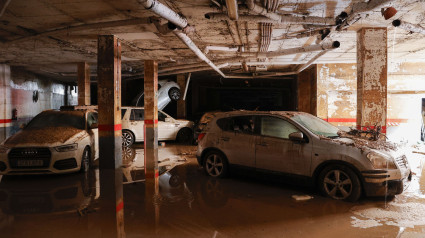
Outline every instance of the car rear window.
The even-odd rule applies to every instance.
[[[233,131],[245,133],[250,134],[254,133],[254,117],[252,116],[236,116],[238,117],[234,117],[222,118],[217,120],[217,124],[221,130],[225,131]]]
[[[121,118],[123,119],[124,116],[127,111],[127,109],[121,109]]]

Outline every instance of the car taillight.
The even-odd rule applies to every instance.
[[[198,142],[202,140],[206,134],[207,133],[200,133],[198,136],[197,142],[198,140]]]

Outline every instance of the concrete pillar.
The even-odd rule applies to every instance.
[[[387,101],[387,28],[362,28],[357,33],[357,128],[364,130],[368,127],[372,128],[376,125],[382,127],[382,132],[386,133]]]
[[[185,75],[181,74],[180,74],[178,75],[177,76],[177,84],[179,85],[181,93],[181,97],[177,102],[177,118],[181,119],[185,119],[187,115],[186,102],[186,100],[183,100],[183,95],[186,89],[186,79]]]
[[[297,83],[298,87],[298,111],[305,112],[315,115],[317,115],[317,65],[313,65],[298,74],[298,79]]]
[[[78,105],[89,105],[91,104],[90,89],[90,69],[88,63],[84,62],[80,62],[82,63],[78,63]]]
[[[102,217],[104,217],[105,221],[110,223],[107,227],[110,229],[104,231],[103,237],[124,237],[124,222],[122,177],[122,148],[121,113],[121,47],[119,42],[115,36],[109,35],[104,36],[99,36],[98,41],[98,102],[99,124],[99,149],[100,189],[100,198],[102,213]]]
[[[6,139],[10,134],[12,119],[11,96],[11,92],[10,85],[11,77],[10,66],[2,64],[0,64],[0,142]]]
[[[145,175],[145,202],[147,222],[152,226],[158,227],[159,219],[159,202],[154,200],[159,197],[159,186],[158,155],[158,99],[157,95],[158,85],[158,65],[156,61],[150,60],[146,60],[144,67],[144,142]]]

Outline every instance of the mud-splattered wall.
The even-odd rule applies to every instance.
[[[406,139],[413,141],[420,139],[421,114],[421,108],[422,98],[425,98],[425,63],[392,63],[390,57],[388,68],[387,123],[387,136],[391,139],[397,141]],[[317,115],[335,125],[352,127],[356,127],[357,93],[357,64],[319,64],[317,67]]]
[[[32,118],[43,110],[52,109],[58,109],[63,105],[77,105],[77,98],[76,87],[68,86],[54,81],[50,79],[44,79],[28,72],[24,71],[19,68],[11,68],[6,65],[0,65],[0,119],[0,141],[2,141],[7,137],[17,132],[21,124],[26,123]]]

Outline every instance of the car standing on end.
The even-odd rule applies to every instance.
[[[234,112],[217,112],[199,135],[197,154],[198,163],[203,166],[207,174],[213,177],[223,177],[233,168],[242,168],[262,172],[269,172],[292,176],[299,178],[305,178],[315,184],[324,195],[336,199],[350,201],[357,201],[362,193],[368,196],[390,196],[402,193],[405,186],[411,179],[411,170],[404,151],[393,144],[382,141],[373,141],[363,138],[352,136],[341,131],[336,127],[321,119],[307,113],[297,112],[232,111]]]
[[[88,172],[93,161],[98,158],[98,116],[97,111],[89,106],[62,107],[60,111],[54,110],[43,111],[32,119],[23,129],[3,142],[0,146],[0,174],[52,174],[78,172]]]

